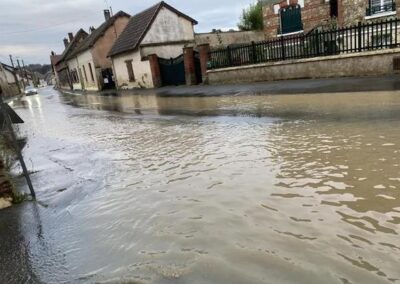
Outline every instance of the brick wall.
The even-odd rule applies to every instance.
[[[330,14],[330,5],[328,1],[328,3],[323,0],[305,0],[305,5],[302,9],[302,18],[304,30],[306,33],[318,26],[324,25],[328,24],[331,19]]]
[[[327,25],[331,22],[330,11],[330,3],[323,0],[304,0],[304,6],[301,11],[304,30],[306,34],[315,27]],[[338,0],[338,8],[339,12],[338,21],[339,26],[345,26],[357,24],[359,22],[365,22],[366,10],[368,6],[368,0]],[[268,39],[277,37],[277,31],[280,25],[280,19],[279,14],[274,14],[274,5],[269,4],[263,7],[264,25],[264,29],[266,36]],[[400,0],[395,0],[396,2],[397,15],[400,15]],[[378,18],[377,20],[386,19],[384,18]],[[278,4],[279,0],[276,0]]]

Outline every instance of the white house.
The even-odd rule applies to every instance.
[[[125,29],[117,40],[109,53],[109,57],[111,57],[117,85],[118,89],[143,88],[151,88],[155,86],[154,81],[154,76],[159,76],[159,74],[155,74],[149,60],[149,55],[155,54],[160,58],[170,59],[182,55],[184,46],[194,45],[194,30],[193,26],[197,24],[195,20],[172,7],[165,2],[161,2],[133,16]]]

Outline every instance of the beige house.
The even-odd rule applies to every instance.
[[[198,23],[193,19],[164,2],[161,2],[136,15],[131,18],[126,28],[117,40],[109,53],[109,57],[111,58],[116,79],[117,88],[121,89],[142,88],[154,88],[155,77],[159,76],[158,72],[152,67],[149,59],[149,55],[156,54],[158,58],[163,58],[168,59],[180,56],[183,52],[183,48],[189,45],[194,45],[194,31],[193,26]]]
[[[96,91],[115,87],[113,80],[112,65],[111,60],[107,56],[111,48],[128,23],[130,16],[126,13],[121,11],[111,17],[109,10],[105,10],[105,22],[96,29],[92,28],[91,27],[89,36],[84,39],[80,44],[66,59],[72,83],[72,88],[75,90],[89,90]]]

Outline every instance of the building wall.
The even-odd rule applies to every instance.
[[[291,60],[274,63],[270,63],[241,67],[236,67],[214,70],[207,72],[210,85],[211,84],[244,83],[260,81],[289,80],[293,79],[316,78],[353,77],[390,75],[394,74],[393,67],[393,58],[400,56],[400,49],[374,51],[355,54],[338,55],[334,56],[295,60]]]
[[[304,32],[306,33],[310,31],[314,28],[321,25],[325,25],[329,23],[330,19],[330,5],[329,1],[321,0],[305,0],[303,1],[298,1],[298,3],[301,7],[301,13],[303,25]],[[274,38],[278,36],[278,30],[280,26],[279,3],[274,5],[268,5],[264,6],[263,10],[264,22],[264,30],[267,38]],[[288,5],[291,0],[287,0]]]
[[[140,49],[141,51],[142,58],[152,54],[157,54],[158,57],[167,59],[171,58],[175,58],[183,54],[183,49],[185,46],[185,44],[168,44],[170,45],[154,46],[147,46]]]
[[[106,31],[102,37],[100,37],[92,48],[93,59],[96,67],[104,69],[112,68],[112,64],[111,59],[107,58],[109,52],[114,44],[116,40],[125,28],[129,21],[129,17],[119,17],[110,28]]]
[[[162,43],[178,41],[194,41],[194,32],[192,22],[191,22],[184,18],[179,16],[175,13],[164,7],[163,7],[158,14],[151,27],[142,42],[142,45],[158,43]]]
[[[195,34],[195,41],[196,45],[209,44],[211,48],[214,48],[222,46],[226,46],[234,44],[246,43],[253,42],[251,41],[257,42],[265,40],[265,33],[262,31],[235,31],[233,32],[223,32],[203,33]]]
[[[126,53],[113,57],[114,74],[115,74],[117,86],[118,89],[147,88],[154,88],[152,77],[149,60],[142,61],[142,57],[139,50],[135,51]],[[135,77],[135,81],[130,82],[126,65],[125,61],[132,60],[133,69]]]
[[[82,90],[82,79],[79,74],[79,67],[78,62],[76,58],[74,58],[67,61],[67,65],[70,72],[72,72],[76,70],[78,75],[79,82],[72,82],[72,86],[73,90]]]
[[[299,0],[299,3],[302,8],[302,18],[305,34],[316,27],[329,25],[332,21],[330,14],[330,4],[329,0]],[[339,13],[337,23],[340,26],[356,25],[359,22],[371,21],[376,19],[380,20],[389,17],[382,14],[383,17],[371,19],[366,16],[366,10],[369,4],[369,0],[338,0],[338,7]],[[275,4],[273,5],[269,4],[263,7],[264,26],[264,30],[267,38],[273,38],[277,37],[277,31],[280,26],[280,19],[278,11],[279,9],[279,4]],[[400,15],[400,0],[395,0],[396,6],[396,15],[389,15],[394,16]],[[289,4],[291,0],[287,0]]]
[[[80,69],[81,69],[83,82],[84,82],[84,86],[85,90],[90,90],[95,91],[99,90],[99,83],[101,78],[99,72],[101,72],[101,70],[97,70],[100,68],[95,68],[95,66],[91,50],[87,50],[87,51],[81,53],[77,55],[76,59]],[[89,64],[90,63],[92,69],[94,80],[92,80],[90,73]],[[85,75],[83,67],[84,65],[86,72],[86,77]]]
[[[6,76],[7,82],[10,84],[15,84],[16,82],[15,76],[14,73],[4,68],[3,67]]]

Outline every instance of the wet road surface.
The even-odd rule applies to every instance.
[[[231,97],[176,98],[145,95],[114,97],[62,95],[50,88],[41,90],[40,94],[14,102],[12,106],[26,122],[19,130],[28,140],[24,153],[41,204],[28,202],[0,212],[0,283],[331,283],[400,283],[400,129],[400,92],[391,92],[258,96],[243,95]],[[28,192],[23,179],[16,179],[16,185]]]

